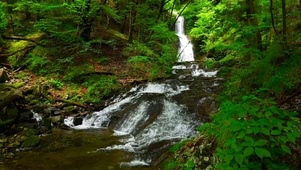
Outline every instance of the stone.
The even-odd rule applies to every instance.
[[[4,83],[9,80],[8,76],[6,72],[3,68],[0,68],[0,83]]]
[[[68,107],[64,107],[64,109],[66,112],[67,113],[77,113],[79,110],[79,108],[75,106],[66,106]]]
[[[28,137],[22,144],[22,147],[33,147],[37,146],[40,142],[40,138],[36,136],[32,136]]]
[[[18,116],[19,112],[17,108],[16,108],[14,104],[11,104],[3,108],[1,112],[0,113],[0,119],[4,121],[9,120],[15,120],[17,119],[19,115]]]
[[[26,122],[35,123],[36,121],[37,120],[33,119],[33,113],[30,111],[26,112],[24,112],[20,113],[19,122]]]
[[[75,117],[73,121],[73,123],[75,126],[80,125],[82,124],[83,120],[82,118],[76,117]]]

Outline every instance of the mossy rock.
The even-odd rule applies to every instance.
[[[11,119],[3,121],[0,120],[0,127],[5,127],[3,126],[9,125],[15,121]]]
[[[10,120],[15,120],[17,119],[19,115],[19,111],[18,110],[15,106],[15,105],[12,104],[8,106],[2,110],[2,114],[0,111],[0,117],[3,121]]]
[[[8,80],[9,80],[8,76],[6,72],[3,68],[0,68],[0,83],[4,83]]]
[[[23,82],[20,82],[16,83],[9,85],[14,88],[20,88],[24,86],[24,83]]]
[[[39,103],[41,103],[39,102],[41,101],[34,99],[32,100],[27,104],[31,105],[35,105]]]
[[[37,146],[40,142],[40,138],[36,136],[32,136],[28,137],[22,144],[22,147],[33,147]]]
[[[52,127],[51,123],[52,125],[52,118],[50,117],[46,118],[45,117],[42,121],[42,126],[44,126],[50,129]]]

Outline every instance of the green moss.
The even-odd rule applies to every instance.
[[[40,142],[40,138],[36,136],[32,136],[28,137],[22,144],[22,147],[32,147],[37,146]]]

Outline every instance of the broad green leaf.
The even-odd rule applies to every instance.
[[[300,138],[300,132],[297,128],[293,128],[293,132],[292,130],[293,135],[297,138]]]
[[[241,165],[243,162],[244,156],[241,154],[235,154],[235,159],[237,163]]]
[[[247,147],[246,150],[245,148],[243,153],[245,157],[253,154],[254,152],[254,151],[253,147]]]
[[[245,111],[240,111],[239,113],[238,111],[238,115],[240,118],[244,118],[247,114],[247,112]]]
[[[246,136],[244,137],[245,141],[246,141],[252,145],[253,145],[255,141],[254,140],[254,139],[248,136]]]
[[[290,154],[291,154],[291,151],[289,147],[285,145],[281,145],[282,150]]]
[[[266,111],[264,115],[264,116],[268,118],[272,116],[272,112],[270,111]]]
[[[232,154],[229,154],[225,155],[225,159],[224,157],[225,162],[230,162],[233,158],[234,156]]]
[[[270,135],[270,131],[268,129],[263,127],[263,128],[260,129],[260,132],[266,135]]]
[[[267,150],[263,148],[255,148],[255,152],[258,156],[259,157],[261,158],[266,157],[271,157],[270,152]]]
[[[251,128],[254,134],[257,134],[259,131],[260,130],[259,127],[254,127],[252,128]]]
[[[284,136],[280,136],[280,140],[284,143],[288,142],[287,141],[287,138]]]
[[[259,118],[261,118],[263,114],[263,113],[259,111],[260,112],[257,112],[256,116]]]
[[[269,106],[269,110],[273,113],[278,114],[280,113],[280,109],[279,108],[275,106],[271,106],[270,108]]]
[[[289,140],[290,141],[293,143],[295,143],[296,139],[295,141],[295,137],[293,133],[291,132],[289,133],[287,133],[287,137]]]
[[[283,132],[279,129],[277,130],[273,130],[271,131],[271,135],[279,135]]]
[[[243,138],[246,134],[245,131],[241,131],[241,133],[240,131],[237,137],[239,138]]]
[[[241,125],[234,125],[232,129],[233,133],[234,132],[238,131],[242,129]]]
[[[268,141],[263,139],[259,139],[261,140],[257,140],[255,143],[255,146],[264,146]]]

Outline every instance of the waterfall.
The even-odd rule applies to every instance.
[[[176,33],[179,38],[179,43],[178,58],[178,62],[189,62],[194,61],[194,57],[193,46],[191,42],[187,36],[186,36],[184,27],[185,21],[183,16],[179,16],[178,15],[177,20],[175,27]]]
[[[131,153],[135,153],[136,157],[130,162],[121,162],[119,166],[140,165],[144,166],[152,164],[153,159],[161,155],[166,148],[170,147],[172,143],[188,137],[193,136],[197,133],[196,129],[202,124],[202,118],[197,114],[199,105],[213,99],[207,96],[218,89],[219,80],[215,78],[217,71],[207,72],[199,68],[199,65],[192,63],[188,63],[185,65],[173,66],[175,74],[179,75],[179,78],[147,83],[134,87],[129,91],[112,100],[104,109],[83,118],[82,124],[75,126],[73,117],[66,118],[64,123],[68,126],[75,129],[84,129],[107,128],[114,131],[113,136],[119,139],[118,144],[109,145],[109,146],[97,149],[96,152],[101,151],[109,151],[120,150]],[[178,56],[178,62],[189,62],[194,61],[193,46],[188,38],[185,34],[184,25],[184,16],[179,16],[176,25],[176,32],[179,38],[180,45]],[[203,82],[202,77],[212,77],[212,79],[206,78],[206,82]],[[190,70],[189,74],[185,73],[184,79],[182,73]]]

